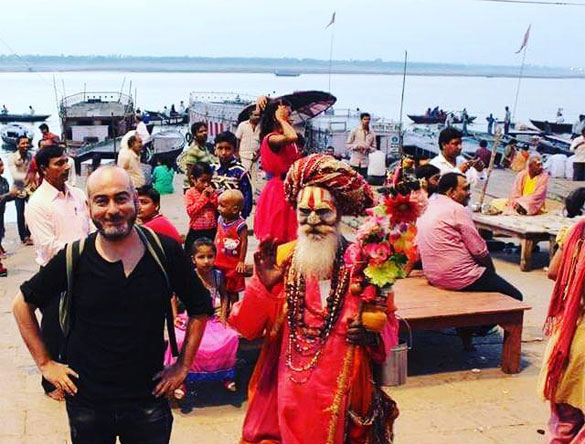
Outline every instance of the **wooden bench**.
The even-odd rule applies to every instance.
[[[478,229],[483,229],[492,233],[496,236],[507,236],[519,238],[521,246],[520,267],[521,271],[530,271],[532,267],[532,255],[534,247],[540,241],[550,241],[550,252],[552,253],[557,234],[563,225],[571,226],[574,222],[573,220],[551,213],[536,216],[504,215],[486,215],[479,213],[473,213],[473,219]]]
[[[419,275],[396,281],[394,288],[398,316],[406,320],[413,330],[430,330],[457,327],[467,327],[497,324],[504,329],[504,338],[501,361],[501,368],[504,373],[512,374],[520,372],[521,341],[524,311],[532,308],[526,304],[500,293],[464,292],[444,290],[431,286],[424,277]],[[404,328],[403,322],[400,328]]]

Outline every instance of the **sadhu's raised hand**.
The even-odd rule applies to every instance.
[[[278,243],[277,239],[265,239],[260,244],[258,250],[254,254],[254,261],[257,275],[261,283],[269,290],[273,288],[283,278],[284,270],[277,265],[277,251]]]

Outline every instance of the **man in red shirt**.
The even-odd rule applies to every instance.
[[[151,229],[157,233],[167,236],[182,244],[183,240],[177,229],[174,226],[164,215],[160,214],[160,195],[157,190],[150,186],[143,186],[137,190],[138,196],[138,216],[141,224]]]
[[[42,138],[39,144],[39,148],[43,148],[47,146],[54,145],[58,145],[60,142],[60,137],[50,132],[47,124],[44,123],[39,126],[39,130],[40,130],[42,134]]]

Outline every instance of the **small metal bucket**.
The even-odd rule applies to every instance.
[[[407,362],[408,350],[412,350],[412,345],[413,341],[412,336],[412,331],[410,326],[406,320],[397,317],[399,321],[403,321],[407,327],[409,340],[408,342],[401,342],[391,349],[389,356],[382,366],[382,376],[381,378],[383,386],[397,386],[405,384],[407,379],[408,361]]]

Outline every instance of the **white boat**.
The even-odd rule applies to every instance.
[[[26,135],[32,142],[33,134],[31,129],[19,124],[14,123],[10,123],[2,128],[0,131],[1,138],[5,145],[9,145],[7,146],[15,148],[19,137]]]

